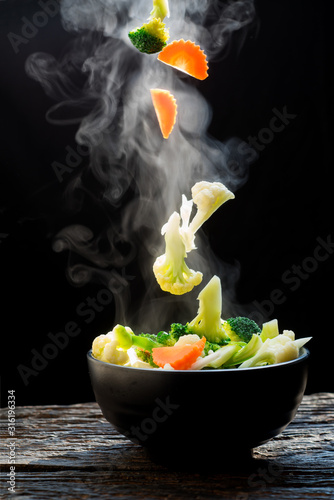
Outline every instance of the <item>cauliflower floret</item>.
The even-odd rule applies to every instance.
[[[153,270],[156,278],[162,290],[167,291],[176,295],[180,295],[189,292],[202,281],[203,274],[192,270],[186,265],[185,260],[187,253],[196,248],[194,241],[196,232],[201,226],[223,203],[229,199],[234,198],[234,194],[230,191],[222,184],[218,182],[209,182],[203,181],[195,184],[192,189],[193,200],[187,200],[186,196],[182,194],[181,217],[176,211],[171,215],[168,221],[162,228],[161,233],[165,235],[166,249],[165,253],[157,258],[153,266]],[[194,201],[197,206],[197,212],[190,224],[189,222]],[[182,227],[179,226],[182,218]]]
[[[126,351],[118,349],[118,342],[113,336],[113,332],[109,332],[108,334],[104,334],[99,336],[94,339],[92,347],[92,353],[95,358],[109,363],[120,365],[124,365],[129,362],[129,357]]]
[[[196,334],[189,334],[181,336],[175,344],[175,346],[178,346],[191,345],[199,341],[200,339],[200,337]]]
[[[222,347],[216,351],[211,353],[206,356],[198,358],[191,367],[192,370],[199,370],[205,367],[218,368],[228,361],[240,348],[238,345],[234,344],[235,345],[227,345]]]
[[[299,348],[311,338],[300,339],[297,341],[293,340],[294,336],[293,332],[289,331],[284,331],[284,333],[280,334],[273,338],[268,338],[253,357],[247,360],[240,365],[239,368],[244,368],[254,366],[261,366],[269,364],[276,364],[296,359],[299,355]]]
[[[293,341],[295,340],[295,335],[293,331],[291,330],[283,330],[283,335],[287,336],[289,338]]]
[[[190,331],[197,334],[201,337],[205,336],[208,341],[214,343],[220,343],[229,339],[222,325],[221,313],[222,309],[222,299],[221,282],[218,276],[214,275],[206,286],[201,291],[198,296],[199,303],[198,314],[188,325]]]
[[[190,225],[190,229],[194,234],[210,216],[224,203],[228,200],[236,197],[224,184],[217,182],[212,182],[202,181],[195,184],[192,188],[192,197],[194,202],[197,206],[197,212]]]
[[[165,234],[166,249],[165,253],[157,258],[153,266],[153,270],[156,278],[162,290],[167,291],[176,295],[180,295],[190,291],[202,281],[203,274],[190,269],[185,263],[186,251],[184,242],[180,233],[180,215],[175,211],[170,217],[167,223],[162,227],[162,234]]]
[[[280,363],[291,360],[297,358],[299,354],[299,350],[292,340],[286,335],[282,334],[272,339],[267,339],[260,348],[259,353],[262,351],[272,352],[276,358],[276,363]]]
[[[195,234],[190,228],[189,222],[193,206],[193,199],[188,200],[185,195],[182,195],[182,203],[180,208],[180,212],[182,223],[180,230],[180,233],[182,237],[183,241],[185,245],[186,252],[190,252],[191,250],[196,249],[195,242]]]
[[[166,363],[163,368],[159,368],[159,369],[166,370],[176,370],[168,363]]]

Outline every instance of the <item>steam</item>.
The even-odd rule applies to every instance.
[[[152,272],[152,265],[156,257],[163,253],[164,243],[159,230],[174,210],[179,210],[183,192],[189,198],[192,185],[199,180],[219,181],[235,192],[247,179],[249,165],[240,154],[242,142],[235,137],[222,143],[206,133],[213,113],[200,91],[200,85],[150,56],[139,53],[129,42],[127,32],[146,21],[152,6],[152,0],[63,0],[61,4],[62,23],[65,29],[77,35],[65,54],[58,61],[51,54],[35,53],[26,62],[26,73],[41,84],[46,94],[56,101],[47,114],[47,120],[55,125],[77,125],[76,142],[89,150],[90,163],[68,182],[64,196],[69,208],[79,213],[88,201],[104,213],[104,227],[90,227],[80,224],[69,225],[54,236],[53,249],[57,252],[67,251],[69,255],[67,275],[73,285],[81,286],[89,282],[102,283],[117,294],[118,304],[115,321],[130,324],[132,320],[144,330],[159,329],[164,321],[188,321],[197,308],[196,299],[198,291],[179,297],[161,294]],[[223,4],[217,0],[170,0],[171,17],[167,20],[171,39],[190,39],[199,44],[207,55],[209,63],[225,56],[232,46],[240,50],[256,18],[253,0],[241,0]],[[203,272],[207,283],[213,274],[221,275],[225,296],[225,308],[230,310],[233,304],[233,292],[238,273],[237,266],[228,266],[216,259],[203,235],[197,235],[197,251],[189,254],[188,265]],[[168,141],[162,138],[152,106],[150,88],[166,88],[172,92],[178,103],[177,123]],[[123,286],[115,290],[115,276],[134,262],[138,262],[139,274],[133,281],[142,291],[139,298],[129,292],[133,282],[123,279]],[[237,162],[238,169],[230,169]]]

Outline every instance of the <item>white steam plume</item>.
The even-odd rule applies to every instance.
[[[139,265],[144,291],[140,296],[139,307],[128,310],[131,298],[127,286],[119,294],[119,300],[124,299],[117,311],[115,321],[130,323],[129,316],[142,328],[153,329],[162,322],[162,309],[168,315],[178,309],[187,312],[197,307],[193,294],[178,298],[160,294],[152,270],[153,261],[165,246],[159,230],[173,210],[179,210],[182,192],[189,197],[191,186],[198,180],[221,181],[234,192],[246,181],[248,165],[239,153],[241,141],[234,137],[223,143],[206,134],[213,113],[200,91],[200,84],[156,60],[156,56],[141,54],[132,46],[127,36],[128,32],[145,21],[152,7],[152,0],[63,0],[61,4],[62,23],[65,29],[77,33],[75,38],[65,55],[58,60],[46,53],[36,53],[29,57],[26,66],[27,73],[41,84],[45,92],[57,102],[48,112],[47,119],[56,125],[77,124],[76,143],[89,149],[89,166],[71,179],[65,193],[69,206],[79,211],[88,197],[111,212],[104,230],[77,225],[67,226],[55,236],[53,249],[58,252],[67,249],[70,253],[68,276],[72,283],[78,286],[91,280],[109,286],[116,269],[120,269],[136,259]],[[190,39],[199,44],[208,56],[209,62],[224,57],[232,44],[240,50],[249,28],[256,18],[253,0],[245,0],[223,3],[217,0],[170,0],[171,17],[165,22],[170,29],[171,40],[181,38]],[[178,103],[177,123],[168,141],[162,138],[152,106],[150,88],[165,88],[173,93]],[[227,275],[225,293],[233,290],[238,274],[235,268],[228,268],[214,256],[203,238],[190,262],[204,273],[206,282],[214,273]],[[122,253],[115,241],[127,242],[126,252]],[[231,161],[238,163],[237,171],[230,169]],[[156,311],[155,319],[147,313],[150,309]],[[80,256],[80,263],[75,263],[75,256]],[[150,324],[145,324],[145,317],[150,317]],[[101,240],[107,250],[101,251]],[[226,295],[226,303],[233,301]]]

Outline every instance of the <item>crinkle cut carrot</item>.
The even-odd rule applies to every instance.
[[[158,89],[151,89],[150,91],[154,107],[158,120],[161,131],[164,138],[167,139],[172,131],[176,121],[177,109],[176,99],[174,97],[168,90]]]
[[[163,368],[166,364],[170,364],[174,369],[179,370],[188,370],[191,366],[201,354],[203,351],[206,341],[205,337],[203,337],[194,344],[188,345],[165,347],[160,347],[152,349],[153,360],[156,365]]]
[[[203,50],[192,41],[180,39],[181,40],[176,40],[165,46],[158,56],[158,60],[164,63],[180,70],[200,80],[205,80],[208,76],[208,66],[206,56]]]

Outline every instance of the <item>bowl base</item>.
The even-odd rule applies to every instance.
[[[236,453],[226,452],[215,450],[211,448],[210,453],[203,452],[201,447],[188,453],[180,453],[180,449],[175,453],[169,453],[160,449],[149,448],[145,447],[145,454],[150,460],[158,465],[164,466],[171,470],[183,472],[202,472],[219,473],[229,471],[247,471],[252,470],[256,461],[253,457],[253,449],[240,450]]]

